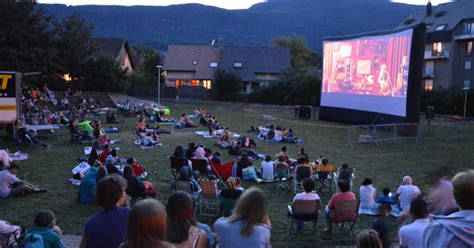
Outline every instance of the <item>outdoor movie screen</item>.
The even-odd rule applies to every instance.
[[[351,109],[392,115],[406,117],[407,89],[411,45],[413,29],[383,35],[367,36],[343,40],[328,40],[323,42],[324,55],[323,62],[323,72],[321,102],[321,106]]]

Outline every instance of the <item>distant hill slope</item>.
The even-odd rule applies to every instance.
[[[126,37],[131,43],[146,44],[165,51],[168,44],[209,44],[214,37],[223,36],[225,45],[254,45],[269,46],[273,37],[295,34],[303,35],[311,48],[321,50],[323,37],[345,35],[378,30],[394,28],[410,13],[423,11],[424,6],[416,6],[389,2],[388,0],[270,0],[269,2],[257,4],[248,9],[242,10],[228,10],[196,4],[175,5],[164,7],[138,6],[129,7],[123,6],[75,6],[39,4],[39,7],[45,8],[49,14],[63,19],[75,12],[79,13],[82,18],[95,25],[94,36]]]

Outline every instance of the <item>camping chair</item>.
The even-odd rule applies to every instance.
[[[233,161],[223,164],[217,165],[211,162],[210,164],[212,169],[216,175],[221,181],[225,183],[229,177],[233,176],[232,169],[236,161],[235,160],[231,160]]]
[[[352,231],[355,225],[358,218],[359,200],[354,200],[350,201],[342,201],[337,203],[335,209],[331,211],[331,217],[332,221],[336,226],[335,231],[339,230],[346,235],[350,233],[354,236],[354,234]],[[345,224],[348,224],[347,229]]]
[[[208,161],[203,159],[191,159],[191,165],[193,174],[196,179],[196,181],[199,177],[203,176],[208,177],[209,175],[208,165]]]
[[[171,185],[172,190],[175,191],[183,191],[188,193],[194,196],[195,199],[197,199],[200,193],[200,191],[197,191],[194,187],[194,186],[191,182],[187,181],[174,180]]]
[[[237,202],[237,199],[223,198],[223,197],[221,198],[222,216],[227,216],[231,214]]]
[[[322,191],[325,186],[325,181],[328,180],[329,180],[330,184],[329,187],[329,191],[332,192],[333,190],[333,185],[335,185],[337,189],[337,182],[333,184],[333,175],[335,166],[331,165],[326,165],[324,166],[318,166],[316,170],[317,172],[317,179],[320,183],[320,186],[319,191],[322,192]]]
[[[199,213],[204,216],[218,216],[220,211],[221,202],[219,198],[218,191],[217,183],[214,181],[199,179],[199,182],[201,186],[201,192],[200,197],[198,201]],[[204,208],[208,210],[208,212],[204,211]]]
[[[335,185],[335,192],[338,192],[337,183],[339,179],[337,174],[338,174],[336,170],[335,169],[332,173],[332,179],[333,179],[331,183],[332,183],[331,187],[333,185]],[[355,168],[349,168],[350,178],[349,180],[350,184],[350,191],[352,192],[353,181],[355,177]]]
[[[4,233],[0,234],[0,247],[7,248],[20,247],[19,237],[17,235],[17,230],[14,231],[10,233]]]
[[[290,235],[292,231],[294,226],[295,221],[311,222],[313,223],[312,232],[313,235],[315,231],[317,224],[320,206],[320,200],[298,200],[288,206],[288,216],[291,220],[289,231]]]
[[[295,175],[293,179],[293,190],[295,194],[298,193],[298,190],[301,189],[302,185],[302,181],[307,178],[310,178],[311,176],[311,167],[307,166],[297,166],[295,170]]]
[[[179,175],[179,173],[182,167],[188,165],[188,160],[184,158],[175,157],[173,156],[169,156],[170,162],[170,166],[171,172],[175,180]]]

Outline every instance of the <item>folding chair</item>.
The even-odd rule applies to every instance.
[[[307,178],[310,178],[311,176],[311,167],[307,166],[297,166],[297,168],[295,170],[295,175],[293,179],[293,190],[295,194],[298,193],[298,190],[301,189],[302,185],[302,181]]]
[[[193,175],[196,179],[196,180],[200,178],[202,176],[209,177],[208,162],[207,160],[201,159],[191,159],[191,164]]]
[[[315,232],[317,224],[320,206],[320,200],[296,200],[292,205],[288,205],[288,217],[291,221],[289,231],[290,235],[292,231],[296,221],[309,222],[313,222],[312,231],[312,235]]]
[[[220,211],[221,203],[220,199],[219,199],[217,183],[214,181],[199,179],[199,182],[201,186],[201,193],[198,202],[199,211],[201,215],[206,216],[218,216]],[[205,209],[209,210],[206,213]]]
[[[0,247],[7,248],[9,248],[20,247],[19,236],[17,236],[17,230],[14,231],[10,233],[6,233],[0,234]]]
[[[322,192],[322,191],[325,186],[325,182],[327,179],[330,183],[329,187],[329,191],[332,192],[333,190],[333,184],[337,189],[337,180],[334,184],[333,181],[334,177],[333,175],[335,166],[331,165],[325,165],[317,167],[317,180],[320,182],[320,186],[319,191]]]
[[[360,201],[358,200],[354,200],[352,201],[342,201],[337,203],[335,208],[332,212],[331,217],[332,221],[336,226],[335,231],[339,230],[341,232],[346,235],[351,233],[353,237],[355,235],[352,231],[357,221],[358,217],[358,212]],[[345,224],[348,224],[348,228],[346,228]]]
[[[171,185],[172,190],[175,191],[183,191],[188,193],[192,195],[197,199],[199,197],[200,191],[197,191],[194,187],[194,186],[191,182],[187,181],[174,180]]]
[[[222,198],[221,197],[222,216],[227,216],[231,213],[232,213],[233,210],[237,202],[237,200],[236,199]],[[227,215],[226,214],[226,213],[230,213]]]
[[[176,179],[178,178],[180,169],[184,166],[188,165],[188,160],[184,158],[175,157],[173,156],[169,156],[170,162],[170,166],[171,172],[175,180]]]

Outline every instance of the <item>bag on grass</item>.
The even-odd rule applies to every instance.
[[[242,168],[242,172],[243,180],[246,181],[255,181],[257,178],[257,176],[255,168],[252,166],[250,166],[243,169]]]
[[[43,248],[44,246],[43,239],[41,235],[34,233],[29,233],[25,235],[24,242],[24,248]]]

